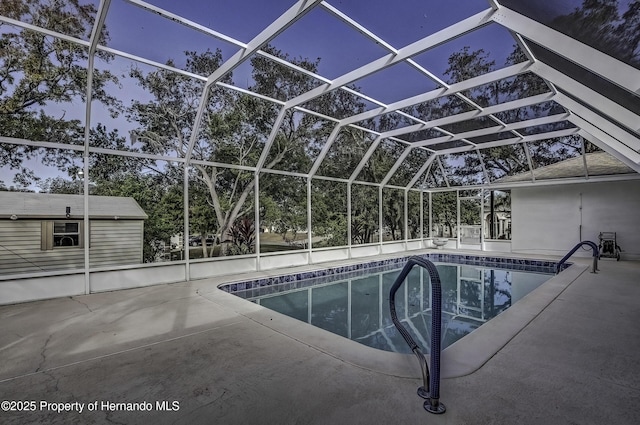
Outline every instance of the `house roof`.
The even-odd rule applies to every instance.
[[[586,173],[590,176],[627,174],[634,173],[635,171],[606,152],[595,152],[585,154],[584,158],[579,156],[545,166],[533,169],[533,174],[536,180],[568,178],[575,177],[585,177],[585,162],[586,164]],[[531,181],[531,172],[525,172],[510,176],[506,176],[495,181],[500,183],[509,182]]]
[[[70,218],[79,219],[84,218],[84,201],[82,195],[52,194],[22,192],[0,192],[0,218],[4,219],[15,215],[19,218],[66,218],[66,208],[70,207]],[[134,199],[130,197],[89,196],[89,217],[95,219],[148,219],[147,215]]]

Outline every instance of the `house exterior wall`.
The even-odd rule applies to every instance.
[[[616,181],[581,184],[522,188],[512,189],[512,214],[513,219],[512,252],[564,255],[581,240],[589,240],[598,244],[598,236],[600,232],[616,232],[618,245],[622,248],[621,258],[631,260],[640,260],[640,181]],[[574,255],[579,256],[591,256],[591,251],[578,250]]]

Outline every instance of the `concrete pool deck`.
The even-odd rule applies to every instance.
[[[418,364],[414,357],[374,350],[281,315],[216,289],[224,279],[211,279],[43,301],[0,307],[0,400],[35,401],[35,412],[0,411],[1,424],[45,423],[196,424],[338,424],[418,423],[451,424],[637,424],[640,417],[640,262],[601,260],[599,274],[588,273],[589,259],[571,259],[576,265],[531,293],[512,308],[443,352],[441,398],[448,411],[439,417],[425,412],[415,391],[420,382]],[[56,406],[73,410],[56,413]],[[148,410],[128,412],[127,407]],[[65,406],[45,403],[70,403]]]

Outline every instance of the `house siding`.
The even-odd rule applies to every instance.
[[[84,251],[82,247],[61,247],[50,250],[41,250],[41,220],[19,220],[15,221],[4,220],[0,222],[0,274],[13,274],[17,273],[74,269],[84,267]]]
[[[113,265],[140,264],[142,260],[143,221],[125,220],[91,220],[91,226],[90,237],[91,241],[90,248],[90,267],[99,267]]]
[[[49,250],[42,250],[42,220],[0,220],[0,275],[6,275],[44,271],[79,269],[84,267],[84,247],[59,247]],[[143,220],[92,220],[90,232],[90,267],[97,267],[128,264],[138,264],[142,262]]]

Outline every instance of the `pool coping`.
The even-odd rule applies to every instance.
[[[420,379],[420,370],[414,355],[389,352],[369,347],[266,308],[224,291],[217,287],[235,283],[231,277],[227,281],[219,283],[214,291],[208,291],[207,296],[211,301],[219,303],[225,307],[233,309],[236,313],[279,333],[342,361],[367,370],[398,377]],[[574,281],[589,268],[588,261],[579,258],[572,259],[573,265],[544,283],[521,299],[518,303],[445,349],[441,357],[441,375],[443,379],[461,377],[475,372],[504,347],[533,320]],[[541,256],[512,253],[497,254],[492,252],[491,257],[500,257],[504,258],[516,256],[520,258],[539,260]],[[478,253],[454,251],[447,254],[478,256]],[[283,275],[282,270],[273,270],[269,273],[274,276]],[[315,264],[315,269],[323,268],[321,264]],[[395,258],[408,257],[406,253]],[[420,254],[429,253],[421,250]],[[355,258],[353,264],[359,262]],[[553,261],[559,261],[554,257]]]

